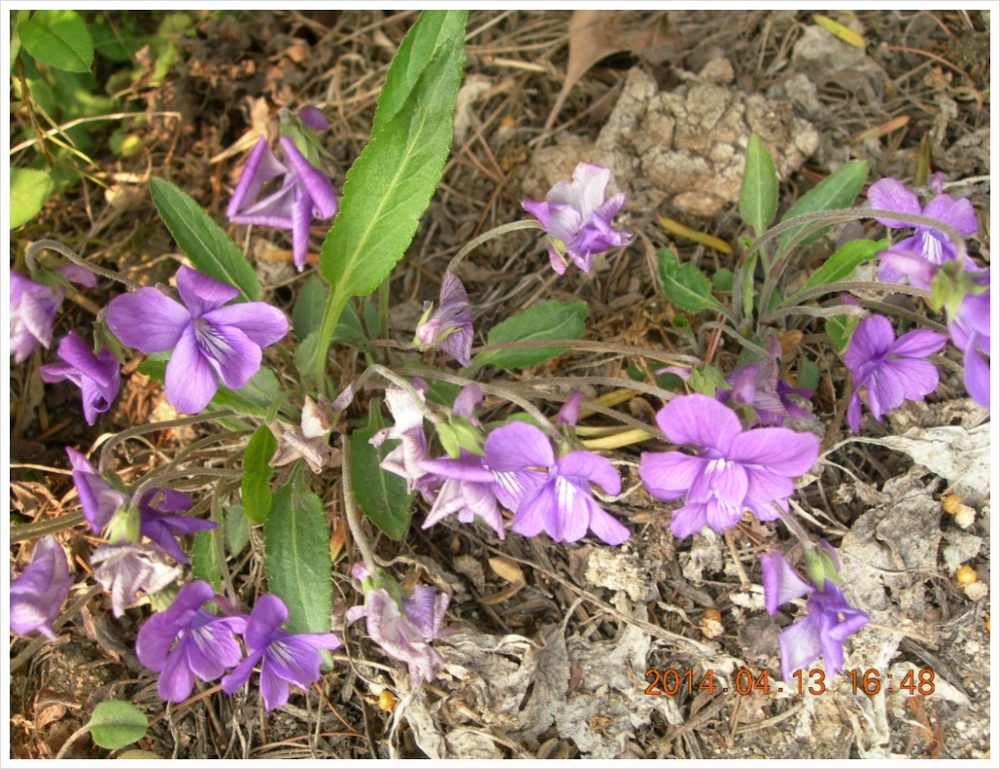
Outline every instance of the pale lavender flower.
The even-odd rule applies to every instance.
[[[218,528],[218,524],[208,521],[187,516],[168,515],[168,513],[188,511],[194,503],[189,496],[177,491],[160,488],[152,488],[143,493],[138,503],[140,526],[140,534],[152,540],[179,563],[185,564],[189,561],[177,542],[175,537]]]
[[[93,577],[110,594],[113,614],[117,617],[122,616],[129,605],[134,604],[140,591],[152,595],[162,590],[180,576],[180,569],[167,563],[165,553],[157,545],[139,545],[132,543],[105,544],[94,551],[90,559],[91,564],[96,566]]]
[[[239,389],[245,385],[260,367],[263,348],[280,340],[288,330],[288,322],[281,311],[263,302],[247,302],[222,306],[239,294],[238,290],[183,265],[177,273],[176,284],[183,304],[169,298],[155,288],[142,288],[133,293],[114,297],[107,310],[107,325],[123,343],[148,354],[175,348],[166,367],[165,390],[167,399],[178,411],[191,414],[200,412],[216,393],[220,379],[230,389]]]
[[[60,342],[56,353],[63,362],[44,365],[39,368],[42,381],[53,383],[68,379],[80,388],[85,419],[90,426],[94,424],[98,414],[106,412],[118,394],[120,383],[119,364],[109,350],[102,349],[99,355],[95,355],[81,337],[71,330]]]
[[[292,683],[304,690],[319,679],[322,659],[317,649],[337,649],[341,644],[334,633],[313,633],[293,634],[279,627],[288,620],[288,609],[278,596],[267,594],[260,596],[249,617],[243,636],[248,656],[221,680],[221,688],[227,694],[231,694],[247,683],[254,667],[260,662],[260,687],[266,710],[271,711],[284,705],[289,697],[289,684]]]
[[[53,536],[49,535],[38,540],[32,551],[31,561],[21,574],[12,580],[10,586],[10,628],[16,635],[25,636],[36,630],[50,641],[56,641],[56,636],[52,626],[72,585],[66,555],[62,547]]]
[[[806,595],[815,589],[813,585],[802,578],[794,568],[789,564],[780,551],[771,550],[761,555],[762,578],[766,612],[773,616],[781,605]]]
[[[220,606],[221,600],[206,581],[195,581],[183,587],[167,609],[150,617],[139,630],[136,641],[136,653],[141,663],[150,670],[160,673],[157,689],[160,698],[170,702],[181,702],[191,694],[195,675],[203,681],[210,682],[222,676],[227,669],[238,664],[242,658],[239,644],[232,634],[245,632],[247,621],[246,615],[220,616],[212,614],[203,605],[210,600]]]
[[[961,235],[970,235],[976,232],[977,224],[973,207],[967,199],[956,199],[946,194],[937,194],[922,207],[916,194],[894,178],[885,178],[871,185],[867,195],[869,206],[874,208],[934,218],[950,226]],[[956,253],[955,246],[944,232],[931,226],[910,224],[900,220],[877,217],[877,221],[891,229],[915,228],[913,235],[893,245],[892,250],[915,252],[932,264],[939,265],[944,261],[954,259]],[[878,272],[879,279],[885,282],[896,282],[903,276],[889,262],[882,260]]]
[[[433,680],[437,666],[443,662],[443,658],[431,645],[432,641],[448,633],[441,625],[451,597],[428,586],[416,585],[411,595],[404,596],[399,604],[385,588],[370,589],[366,592],[364,605],[352,607],[348,612],[347,619],[352,622],[365,616],[368,635],[391,657],[407,664],[412,685],[417,687],[422,680],[429,682]]]
[[[66,451],[72,467],[72,477],[81,505],[82,514],[93,532],[99,534],[107,525],[116,511],[121,507],[129,505],[130,497],[126,492],[118,490],[100,476],[95,467],[87,460],[85,456],[71,447],[67,447]]]
[[[860,390],[864,387],[867,392],[868,404],[873,416],[880,421],[884,413],[900,405],[905,400],[921,400],[935,389],[938,383],[938,369],[923,359],[941,349],[947,341],[942,334],[922,329],[913,330],[896,339],[890,322],[881,315],[870,315],[859,323],[844,353],[844,361],[852,377],[854,389],[850,397],[846,416],[848,425],[853,432],[859,432],[861,412]]]
[[[423,461],[420,466],[432,477],[443,480],[422,528],[426,529],[452,515],[457,514],[459,522],[472,523],[477,517],[491,528],[502,541],[505,537],[504,524],[494,490],[495,476],[486,465],[483,458],[463,449],[456,460],[445,457]]]
[[[468,295],[461,281],[450,270],[445,272],[441,285],[438,305],[435,309],[432,302],[424,302],[424,313],[417,327],[414,341],[418,348],[423,351],[437,346],[464,366],[469,366],[473,336],[472,316]]]
[[[511,524],[512,530],[525,536],[534,536],[544,531],[556,542],[574,542],[584,537],[588,530],[607,544],[618,545],[628,539],[630,532],[594,500],[590,482],[598,485],[607,494],[618,495],[622,489],[619,474],[607,459],[587,451],[572,451],[556,458],[550,441],[538,427],[522,422],[513,422],[493,430],[487,437],[484,446],[486,464],[494,474],[498,497],[504,502],[503,493],[510,494],[511,509],[514,514]]]
[[[15,363],[22,363],[40,343],[47,349],[51,345],[55,315],[64,297],[64,289],[57,284],[52,286],[32,280],[9,268],[10,290],[10,347]],[[66,265],[55,270],[66,279],[88,287],[96,286],[96,280],[91,272],[75,265]]]
[[[592,254],[627,245],[632,237],[628,232],[612,230],[611,221],[625,204],[625,193],[619,193],[605,201],[605,191],[610,179],[610,170],[590,163],[579,163],[573,173],[572,180],[558,181],[548,193],[545,201],[522,200],[521,206],[540,221],[549,238],[548,252],[552,268],[560,275],[565,273],[569,259],[586,273],[590,272]]]
[[[678,538],[689,536],[707,525],[718,532],[734,526],[747,508],[761,520],[772,520],[780,516],[775,504],[786,510],[793,485],[792,480],[810,469],[818,456],[819,442],[816,436],[779,427],[763,427],[744,431],[737,414],[713,398],[698,393],[675,398],[656,414],[657,424],[672,443],[697,446],[696,456],[690,456],[677,451],[662,453],[644,452],[640,458],[639,475],[650,494],[658,499],[671,500],[685,497],[685,504],[672,512],[671,531]]]
[[[306,264],[311,219],[329,219],[337,213],[338,201],[332,184],[325,174],[311,165],[288,136],[279,139],[287,164],[283,164],[277,159],[266,138],[260,138],[247,160],[227,209],[227,217],[235,224],[267,226],[291,231],[292,235],[294,264],[300,272]],[[265,185],[283,176],[277,190],[264,194]],[[317,125],[306,118],[305,123],[314,129]],[[300,119],[307,117],[304,111]]]
[[[813,393],[807,389],[793,388],[779,378],[780,374],[778,360],[781,354],[781,344],[775,336],[768,336],[766,343],[767,356],[736,369],[725,380],[732,386],[732,390],[719,390],[715,395],[723,402],[727,401],[738,405],[747,404],[752,407],[759,423],[763,426],[781,426],[789,419],[805,419],[810,416],[791,399],[791,394],[809,399]]]

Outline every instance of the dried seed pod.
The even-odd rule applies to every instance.
[[[489,559],[490,566],[496,574],[508,582],[513,585],[519,585],[524,583],[525,579],[522,571],[518,563],[508,558],[500,557],[493,557]]]

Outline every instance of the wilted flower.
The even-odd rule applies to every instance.
[[[80,336],[71,331],[60,341],[57,351],[58,356],[64,362],[44,365],[39,369],[42,380],[51,383],[68,379],[81,389],[84,416],[88,424],[93,425],[99,413],[107,412],[118,393],[120,384],[119,364],[113,355],[105,348],[96,356]]]
[[[442,624],[451,597],[446,594],[439,593],[432,587],[417,584],[411,595],[403,596],[398,603],[385,588],[374,588],[367,590],[364,605],[352,607],[348,612],[347,619],[352,622],[365,616],[368,635],[391,657],[407,664],[412,685],[417,687],[422,679],[428,682],[433,680],[437,666],[444,660],[431,645],[432,641],[446,634]]]
[[[107,525],[116,511],[129,503],[130,498],[126,492],[115,489],[99,475],[96,468],[81,453],[70,447],[65,447],[72,466],[72,477],[81,505],[82,514],[93,532],[99,534]]]
[[[859,323],[844,353],[844,361],[853,378],[854,390],[850,397],[846,416],[849,427],[855,433],[859,431],[861,411],[860,391],[863,386],[867,391],[868,403],[874,417],[880,421],[884,413],[898,406],[905,400],[921,400],[935,389],[938,383],[938,369],[923,359],[941,349],[947,340],[943,335],[924,329],[913,330],[896,339],[891,325],[885,317],[872,314]]]
[[[850,606],[835,583],[828,578],[822,579],[822,587],[818,589],[800,577],[779,552],[773,551],[761,556],[761,561],[767,611],[773,615],[781,604],[808,594],[806,605],[807,615],[783,630],[779,636],[783,680],[789,681],[797,670],[804,669],[822,654],[830,674],[837,674],[843,666],[843,644],[850,635],[859,630],[870,621],[870,617],[864,612]]]
[[[222,306],[239,294],[239,290],[183,265],[177,273],[176,284],[183,304],[169,298],[155,288],[142,288],[133,293],[114,297],[107,310],[107,325],[123,343],[148,354],[175,348],[166,367],[165,388],[167,400],[179,411],[192,414],[200,412],[217,392],[219,378],[230,389],[239,389],[245,385],[261,366],[262,348],[279,341],[288,330],[288,322],[281,311],[263,302],[248,302]]]
[[[514,514],[511,524],[512,530],[525,536],[534,536],[544,531],[556,542],[574,542],[584,537],[588,530],[607,544],[618,545],[628,539],[630,532],[594,500],[590,482],[598,485],[608,494],[617,495],[622,490],[619,474],[607,459],[587,451],[572,451],[556,458],[550,441],[538,427],[522,422],[513,422],[493,430],[486,438],[484,449],[486,463],[494,475],[497,494],[506,505],[503,494],[507,494]]]
[[[317,649],[337,649],[341,644],[336,635],[331,633],[315,633],[293,634],[279,627],[289,618],[287,608],[278,596],[266,594],[259,597],[248,619],[243,636],[248,656],[221,680],[221,688],[227,694],[232,694],[247,682],[254,667],[261,662],[260,687],[266,710],[270,711],[282,706],[288,701],[290,682],[305,690],[319,678],[322,659]]]
[[[237,224],[266,226],[292,231],[293,261],[299,272],[305,267],[308,250],[310,219],[329,219],[337,213],[338,203],[331,181],[304,157],[290,137],[284,136],[279,140],[287,162],[283,164],[277,159],[266,138],[259,139],[247,160],[226,212],[229,220]],[[310,112],[303,111],[299,118],[314,128],[319,128],[321,124],[311,119],[318,110]],[[278,177],[283,177],[277,190],[262,196],[264,186]]]
[[[775,336],[769,336],[766,342],[767,356],[736,369],[726,379],[733,389],[719,391],[716,396],[737,405],[747,404],[751,406],[761,426],[781,426],[789,419],[804,419],[810,416],[788,396],[795,395],[806,398],[812,397],[813,392],[800,388],[793,388],[780,379],[778,359],[781,354],[781,345]]]
[[[436,309],[431,302],[424,302],[424,313],[417,327],[414,342],[421,351],[437,347],[456,359],[461,365],[466,366],[470,364],[473,335],[472,317],[468,295],[461,281],[450,270],[445,272],[441,285],[438,305]]]
[[[961,235],[969,235],[976,232],[977,224],[973,207],[967,199],[956,199],[946,194],[937,194],[922,208],[917,195],[896,179],[886,178],[871,185],[867,194],[869,205],[874,208],[934,218],[950,226]],[[914,252],[932,264],[938,265],[947,260],[954,259],[956,253],[955,246],[944,232],[928,225],[915,225],[894,219],[877,217],[877,221],[891,229],[915,228],[915,234],[894,244],[892,251]],[[885,282],[897,282],[902,275],[889,261],[882,260],[879,269],[878,278]]]
[[[105,544],[94,551],[90,559],[92,565],[96,565],[93,577],[110,594],[113,614],[118,618],[123,615],[127,607],[135,602],[140,591],[150,595],[158,593],[180,576],[180,568],[169,565],[162,550],[157,545],[140,545],[132,543]]]
[[[657,413],[657,423],[670,442],[698,447],[696,455],[690,456],[677,451],[662,453],[644,452],[640,458],[639,475],[650,494],[658,499],[671,500],[685,497],[685,505],[672,512],[671,530],[675,537],[687,537],[707,525],[718,532],[734,526],[747,508],[761,520],[772,520],[780,515],[773,504],[787,510],[787,499],[793,490],[792,479],[808,471],[818,457],[819,442],[816,436],[779,427],[762,427],[744,431],[736,414],[713,398],[698,393],[675,398]]]
[[[568,258],[587,274],[591,271],[591,255],[616,247],[628,245],[631,236],[628,232],[612,230],[611,221],[625,204],[625,194],[621,192],[605,201],[605,191],[610,179],[610,170],[593,164],[579,163],[573,173],[572,180],[558,181],[548,193],[545,201],[522,200],[522,207],[540,221],[549,238],[548,250],[551,266],[560,275],[565,273]]]
[[[292,429],[279,422],[269,423],[268,427],[279,443],[277,449],[269,463],[270,467],[281,467],[303,458],[315,474],[321,473],[325,465],[332,459],[334,452],[328,441],[331,425],[329,417],[309,396],[305,396],[300,426]]]
[[[30,563],[20,575],[12,580],[10,586],[10,629],[18,635],[24,636],[36,630],[49,640],[54,641],[56,637],[52,624],[56,618],[72,584],[65,552],[54,536],[48,535],[38,540],[33,549]]]
[[[407,482],[407,493],[420,489],[425,495],[430,494],[430,484],[424,480],[426,475],[421,463],[429,458],[426,436],[423,429],[424,414],[409,392],[399,387],[391,387],[386,390],[385,401],[394,419],[394,425],[378,431],[370,440],[371,445],[377,448],[387,439],[395,439],[401,442],[385,458],[380,465],[382,469],[405,478]],[[426,383],[418,383],[414,389],[417,396],[423,404],[424,398],[421,390],[426,388]]]
[[[39,344],[47,348],[51,345],[55,315],[64,297],[64,289],[58,285],[52,286],[34,281],[9,268],[10,290],[10,347],[15,363],[22,363]],[[97,283],[92,272],[75,265],[66,265],[55,270],[68,280],[90,287]]]
[[[247,621],[246,615],[216,616],[203,607],[209,600],[219,605],[220,599],[206,581],[195,581],[183,587],[167,609],[150,617],[139,630],[136,641],[136,654],[145,667],[160,674],[157,689],[159,696],[166,701],[181,702],[189,696],[193,687],[195,676],[206,682],[213,681],[223,675],[227,668],[237,665],[242,657],[239,645],[232,634],[245,632]]]

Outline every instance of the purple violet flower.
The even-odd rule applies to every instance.
[[[977,226],[974,209],[967,199],[956,199],[946,194],[939,194],[930,199],[926,205],[922,207],[917,195],[896,179],[886,178],[871,185],[867,194],[869,207],[934,218],[950,226],[961,235],[970,235],[976,232]],[[926,225],[915,225],[895,219],[877,218],[880,223],[891,229],[915,228],[915,234],[894,244],[891,250],[915,252],[932,264],[938,265],[955,257],[955,246],[944,232]],[[885,282],[897,282],[903,275],[884,259],[879,265],[878,279]]]
[[[64,290],[60,285],[52,286],[34,281],[9,268],[10,290],[10,349],[16,364],[23,362],[39,344],[48,349],[51,344],[55,315],[64,297]],[[67,279],[85,286],[92,287],[97,284],[93,273],[75,265],[66,265],[55,270]]]
[[[890,322],[882,315],[870,315],[859,323],[844,353],[844,362],[851,374],[855,389],[850,396],[846,418],[852,432],[859,433],[861,413],[860,391],[863,386],[867,390],[868,404],[874,417],[880,421],[884,413],[900,405],[905,400],[922,400],[938,386],[938,370],[923,358],[941,349],[947,341],[942,334],[922,329],[913,330],[896,339]]]
[[[288,620],[288,609],[278,596],[267,594],[260,596],[249,617],[243,636],[248,656],[221,680],[221,688],[227,694],[231,694],[247,683],[254,667],[260,662],[260,687],[266,710],[271,711],[284,705],[289,697],[289,684],[293,683],[304,691],[319,678],[322,659],[317,649],[337,649],[341,644],[334,633],[313,633],[293,634],[279,627]]]
[[[108,326],[123,343],[146,353],[175,349],[166,368],[165,383],[166,398],[178,411],[191,414],[199,413],[217,392],[219,379],[230,389],[239,389],[245,385],[260,367],[263,348],[280,340],[288,331],[288,321],[280,310],[263,302],[248,302],[222,306],[239,294],[239,290],[183,265],[177,273],[176,283],[183,305],[151,287],[116,297],[111,301],[107,311]]]
[[[402,597],[400,605],[384,588],[370,589],[366,592],[364,605],[352,607],[348,612],[347,619],[352,622],[365,616],[369,636],[391,657],[407,664],[411,683],[416,688],[422,679],[428,682],[433,680],[437,666],[443,662],[443,657],[430,645],[433,640],[447,634],[442,624],[451,597],[428,586],[418,585],[413,588],[413,594]]]
[[[246,615],[216,616],[203,607],[209,600],[219,605],[221,600],[206,581],[195,581],[183,587],[167,609],[150,617],[139,630],[136,641],[136,654],[145,667],[160,674],[157,691],[161,699],[171,702],[181,702],[189,696],[194,684],[194,675],[207,683],[222,676],[228,668],[238,664],[242,657],[239,645],[233,634],[245,632],[247,622]]]
[[[548,252],[552,268],[561,276],[566,270],[568,258],[587,274],[591,269],[591,256],[609,249],[628,245],[631,239],[629,232],[612,230],[611,221],[625,204],[625,193],[619,193],[605,201],[605,191],[610,179],[610,170],[593,164],[579,163],[573,172],[572,179],[558,181],[548,193],[545,201],[522,200],[521,206],[540,221],[549,238]]]
[[[219,527],[216,523],[187,516],[169,515],[165,513],[183,512],[189,510],[194,503],[189,496],[181,492],[159,488],[145,490],[139,501],[140,534],[152,540],[179,563],[185,564],[189,561],[177,542],[176,537]]]
[[[421,351],[437,347],[454,358],[463,366],[468,366],[471,360],[471,349],[473,337],[472,315],[468,295],[461,281],[450,270],[445,272],[441,285],[438,306],[435,310],[432,302],[424,302],[424,313],[417,327],[414,342]]]
[[[976,403],[986,408],[990,408],[990,344],[991,334],[990,289],[983,293],[975,294],[967,294],[962,298],[955,316],[948,324],[949,335],[954,345],[964,353],[964,382],[966,390]],[[988,285],[990,271],[985,271],[983,277]]]
[[[80,388],[85,419],[90,426],[94,424],[98,414],[106,412],[118,394],[120,383],[119,364],[109,350],[102,349],[99,355],[95,355],[81,337],[71,331],[60,341],[57,351],[58,357],[64,362],[44,365],[40,367],[40,375],[43,381],[53,383],[68,379]]]
[[[267,226],[292,231],[293,261],[300,273],[306,264],[311,219],[329,219],[337,213],[338,201],[332,184],[326,175],[309,163],[288,136],[279,139],[288,165],[283,164],[277,159],[266,138],[260,138],[248,158],[227,209],[227,217],[235,224]],[[261,197],[264,186],[278,177],[283,177],[279,189]],[[316,127],[310,118],[305,124]]]
[[[99,475],[96,468],[87,460],[85,456],[71,447],[67,447],[66,451],[72,467],[72,477],[81,505],[82,514],[93,532],[99,534],[107,525],[116,511],[121,507],[128,505],[130,499],[127,493],[115,489]]]
[[[672,512],[671,529],[674,536],[681,538],[691,535],[707,525],[718,532],[734,526],[748,507],[760,520],[772,520],[780,516],[773,504],[787,510],[787,499],[793,490],[792,479],[808,471],[818,457],[819,442],[816,436],[779,427],[763,427],[744,431],[736,413],[707,395],[695,394],[673,398],[657,415],[657,424],[672,443],[697,446],[695,457],[676,451],[663,453],[645,452],[640,456],[639,475],[650,494],[658,499],[671,500],[685,497],[685,504]]]
[[[67,596],[73,581],[70,575],[65,552],[54,536],[48,535],[38,540],[33,547],[31,561],[21,574],[12,580],[10,586],[10,629],[19,636],[25,636],[36,630],[50,641],[56,641],[56,635],[52,626]]]
[[[788,682],[796,671],[804,669],[822,654],[826,662],[828,674],[835,675],[843,668],[843,644],[850,635],[859,630],[871,620],[868,614],[850,606],[835,583],[828,578],[816,578],[824,585],[819,589],[800,577],[779,551],[771,551],[761,556],[762,575],[765,594],[765,603],[768,614],[774,615],[780,605],[808,594],[806,605],[807,614],[782,631],[779,638],[783,679]],[[836,552],[826,543],[821,541],[820,546],[829,553],[832,567],[837,568]]]
[[[114,616],[121,617],[127,607],[135,602],[139,591],[152,595],[161,591],[181,575],[180,568],[168,565],[164,552],[156,545],[139,545],[131,543],[105,544],[94,551],[90,559],[91,564],[96,566],[93,577],[110,594]]]
[[[539,428],[523,422],[513,422],[493,430],[487,437],[484,446],[486,463],[494,475],[496,496],[515,513],[510,527],[517,533],[530,537],[544,531],[556,542],[574,542],[584,537],[588,530],[607,544],[620,545],[630,537],[630,531],[603,509],[594,499],[590,483],[598,484],[607,494],[618,495],[622,489],[619,474],[607,459],[587,451],[572,451],[556,459],[551,442]]]

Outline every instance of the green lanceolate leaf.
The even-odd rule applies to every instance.
[[[827,285],[843,280],[850,276],[861,263],[874,259],[877,252],[889,249],[889,242],[886,238],[878,241],[863,239],[848,242],[826,259],[822,266],[811,275],[798,293],[820,286]]]
[[[191,554],[192,573],[195,579],[203,580],[212,585],[213,589],[217,592],[221,589],[223,564],[219,556],[219,550],[217,541],[222,535],[221,528],[206,530],[196,532],[193,539]]]
[[[241,490],[243,507],[247,519],[256,524],[264,523],[271,506],[272,496],[270,484],[273,469],[268,465],[277,448],[277,440],[266,425],[260,425],[253,434],[244,452]]]
[[[270,512],[263,528],[265,553],[264,566],[269,590],[283,600],[289,611],[289,618],[284,627],[292,633],[329,633],[332,599],[331,564],[328,525],[320,498],[306,487],[300,467],[293,471],[288,483],[274,493]]]
[[[94,56],[94,49],[91,36],[86,24],[77,12],[70,10],[38,10],[28,19],[17,26],[23,47],[36,60],[52,67],[73,72],[86,72],[90,70]]]
[[[317,276],[311,275],[299,289],[295,304],[292,313],[292,327],[299,340],[303,340],[311,333],[319,328],[321,323],[327,295],[326,287]]]
[[[857,316],[845,315],[838,315],[828,318],[824,323],[824,329],[834,345],[838,352],[842,353],[845,349],[852,335],[860,320]]]
[[[408,98],[419,78],[443,43],[450,38],[461,37],[465,31],[467,11],[424,10],[405,37],[391,63],[379,96],[372,129],[373,137],[392,117],[397,114]]]
[[[211,218],[194,199],[168,181],[155,177],[149,181],[153,200],[161,217],[182,250],[190,259],[196,269],[222,282],[239,289],[242,300],[258,301],[262,295],[262,287],[252,268],[238,247]]]
[[[377,287],[402,257],[413,238],[419,220],[440,180],[451,144],[453,112],[464,61],[462,37],[452,37],[441,44],[435,57],[426,67],[403,105],[370,141],[347,174],[339,211],[323,245],[320,261],[320,272],[331,287],[322,333],[324,337],[316,349],[316,359],[324,356],[334,328],[344,306],[351,297],[368,295]],[[318,359],[311,370],[322,370]]]
[[[377,448],[371,445],[369,441],[384,425],[377,401],[373,401],[369,414],[369,421],[367,427],[356,430],[350,435],[346,448],[350,453],[351,480],[356,503],[362,512],[392,539],[400,539],[409,528],[411,503],[415,494],[407,493],[405,479],[381,469],[379,465],[398,443],[394,440],[385,442]]]
[[[500,344],[554,340],[581,339],[584,332],[588,306],[581,300],[562,302],[553,300],[539,304],[512,316],[491,329],[487,338],[488,344]],[[506,369],[520,368],[546,362],[567,351],[567,347],[533,347],[487,351],[477,354],[471,363],[473,369],[489,364]]]
[[[868,175],[868,163],[864,160],[855,160],[845,164],[796,201],[782,217],[781,222],[803,214],[841,209],[851,206],[861,189]],[[779,237],[779,248],[783,248],[789,241],[807,225],[803,224],[785,232]],[[818,240],[830,228],[826,227],[811,234],[797,245],[803,247]]]
[[[52,189],[52,179],[48,172],[34,169],[12,168],[10,172],[10,230],[18,227],[29,221],[38,214],[48,197]]]
[[[777,208],[778,197],[776,172],[771,157],[757,134],[752,134],[747,149],[744,175],[742,180],[739,204],[739,211],[745,223],[752,227],[757,237],[761,236],[773,221]]]
[[[139,740],[146,734],[148,722],[146,715],[132,704],[123,701],[112,700],[99,703],[95,708],[87,726],[95,743],[101,747],[114,750]]]
[[[224,535],[227,551],[230,556],[235,556],[240,554],[249,542],[249,524],[242,505],[237,503],[230,506],[226,511],[224,525]]]
[[[666,297],[677,306],[689,312],[698,312],[705,309],[725,312],[725,308],[713,297],[711,280],[693,265],[689,264],[681,265],[673,252],[666,248],[657,250],[658,266]]]

